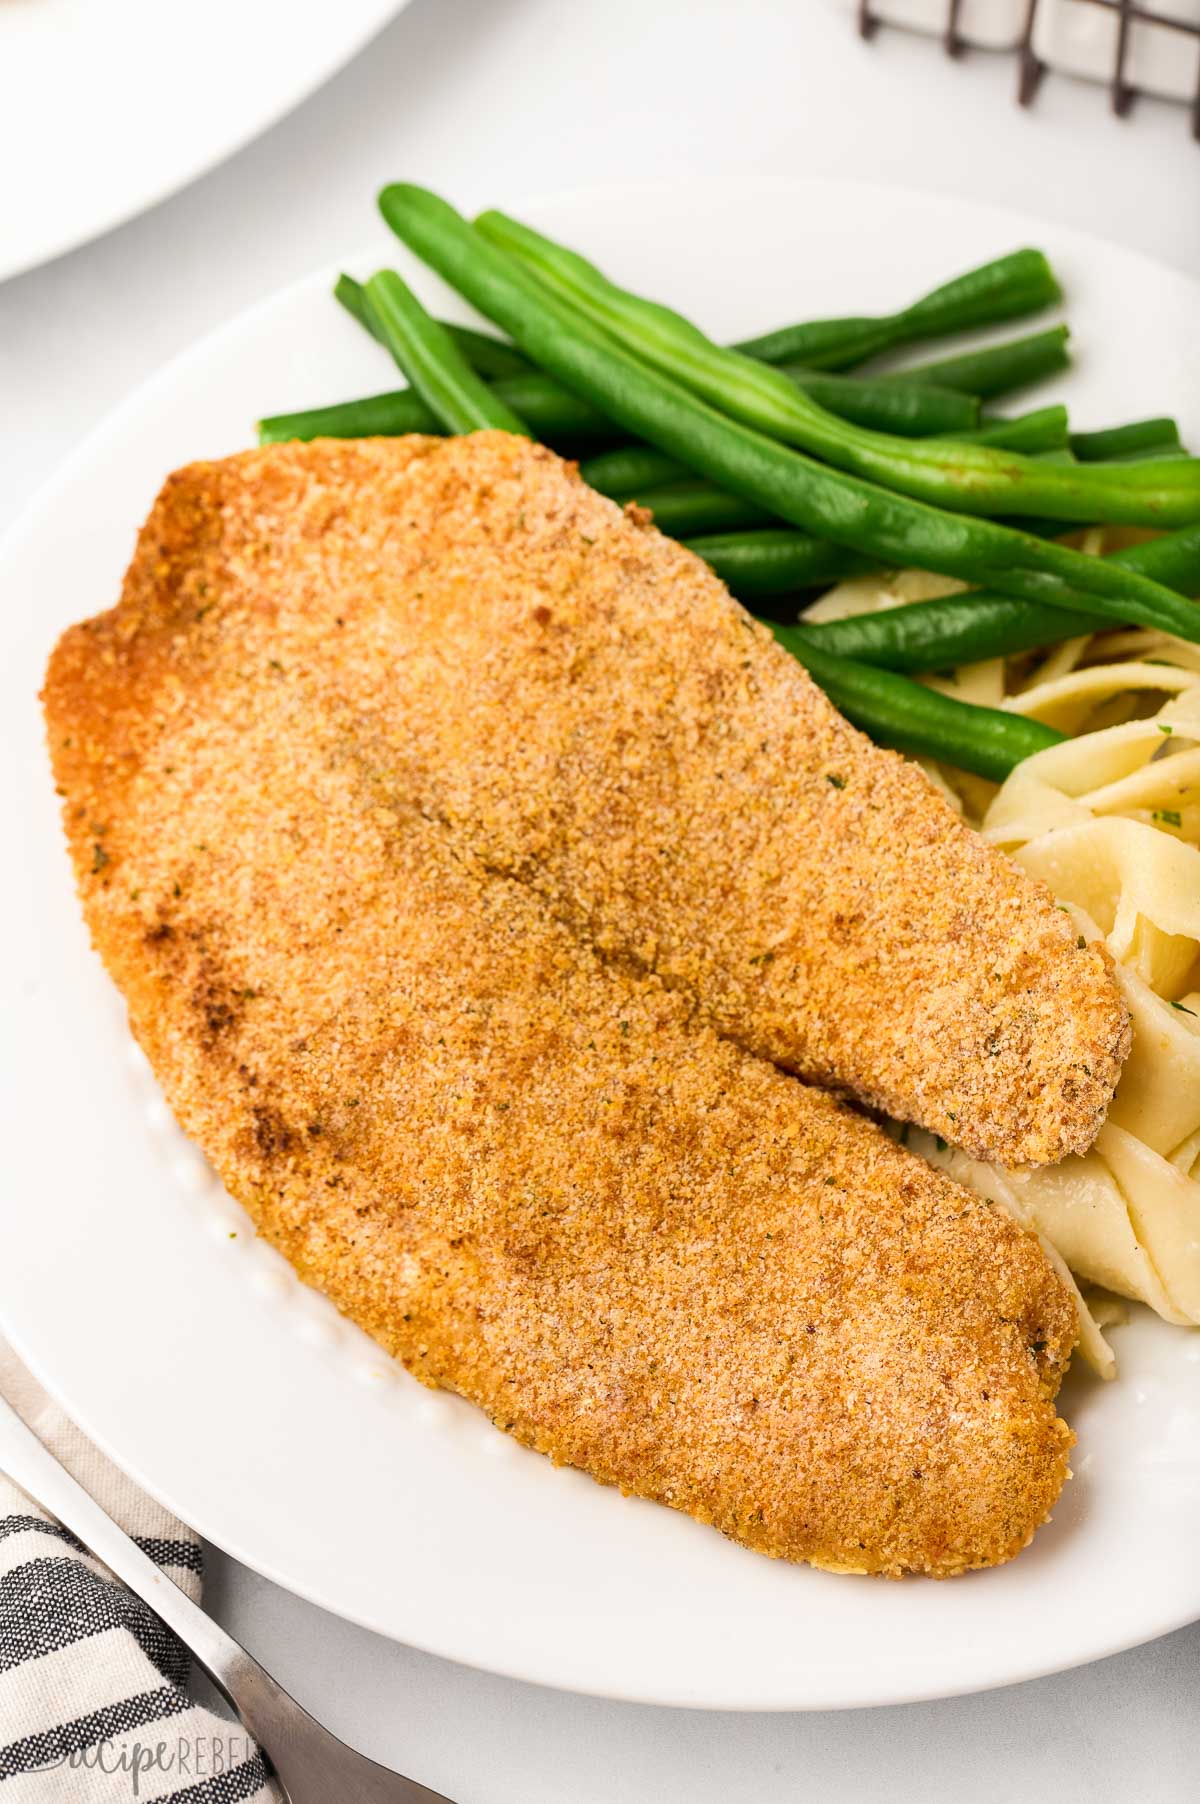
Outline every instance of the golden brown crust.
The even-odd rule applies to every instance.
[[[1103,946],[1078,947],[1075,928],[1045,890],[963,824],[910,762],[875,747],[836,713],[800,667],[736,605],[700,560],[592,492],[553,453],[502,433],[456,440],[333,442],[272,448],[182,474],[158,513],[154,533],[180,544],[182,581],[207,559],[222,602],[268,613],[279,658],[309,660],[334,631],[342,651],[330,679],[363,714],[412,794],[488,866],[529,882],[580,935],[693,995],[716,1029],[780,1064],[1002,1163],[1048,1162],[1086,1149],[1099,1129],[1129,1043],[1129,1022]]]
[[[49,668],[45,699],[52,752],[83,904],[96,944],[129,1003],[131,1021],[184,1127],[295,1266],[427,1382],[459,1390],[524,1441],[605,1481],[687,1511],[768,1554],[865,1571],[951,1573],[1011,1557],[1046,1517],[1064,1480],[1071,1437],[1051,1401],[1076,1336],[1073,1300],[1031,1236],[908,1154],[834,1097],[810,1090],[712,1031],[683,991],[597,954],[525,883],[491,871],[409,783],[422,759],[396,739],[387,663],[396,656],[369,563],[397,554],[385,530],[358,547],[336,518],[365,479],[398,541],[407,533],[405,467],[430,461],[426,446],[252,456],[173,477],[143,533],[119,608],[64,635]]]

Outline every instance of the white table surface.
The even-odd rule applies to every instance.
[[[1200,158],[1181,109],[1142,101],[1132,122],[1114,122],[1100,89],[1049,76],[1032,116],[1015,108],[1013,59],[977,56],[952,71],[933,43],[885,30],[871,48],[858,44],[848,12],[828,0],[418,0],[363,55],[295,115],[201,182],[103,240],[0,288],[0,530],[85,432],[140,379],[211,326],[370,234],[374,191],[386,177],[425,180],[465,205],[511,204],[529,192],[616,180],[844,174],[1008,204],[1116,239],[1200,275]],[[975,1698],[874,1712],[770,1717],[671,1712],[577,1698],[482,1675],[384,1642],[303,1604],[213,1551],[208,1599],[218,1615],[310,1708],[359,1745],[466,1804],[652,1804],[915,1801],[1134,1798],[1160,1804],[1195,1800],[1200,1757],[1200,1627],[1069,1675]]]

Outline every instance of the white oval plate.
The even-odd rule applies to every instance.
[[[274,123],[346,63],[408,0],[208,0],[197,9],[163,0],[0,0],[0,170],[5,172],[0,218],[0,280],[41,263],[130,218],[199,176]]]
[[[394,1638],[511,1676],[643,1702],[768,1709],[866,1705],[934,1697],[1028,1678],[1118,1650],[1200,1616],[1200,1338],[1141,1314],[1116,1336],[1123,1377],[1107,1388],[1076,1375],[1063,1404],[1080,1437],[1075,1474],[1052,1523],[1013,1565],[953,1582],[885,1584],[774,1564],[661,1507],[624,1499],[517,1447],[459,1400],[425,1391],[297,1282],[210,1180],[132,1060],[120,1005],[85,942],[61,841],[34,696],[47,652],[61,627],[112,602],[139,523],[171,467],[247,445],[256,415],[390,386],[390,364],[329,299],[330,269],[270,300],[173,363],[102,427],[42,495],[0,555],[9,651],[0,681],[6,880],[0,891],[4,942],[17,981],[4,1024],[3,1095],[12,1112],[5,1146],[0,1311],[16,1346],[75,1418],[141,1483],[228,1552],[312,1601]],[[1186,279],[1117,249],[1021,218],[900,192],[813,183],[785,189],[598,191],[517,208],[647,292],[675,301],[724,337],[802,316],[900,303],[947,274],[1026,241],[1047,245],[1069,289],[1080,364],[1068,387],[1082,425],[1189,407],[1185,426],[1200,443],[1192,332],[1200,294]],[[381,228],[360,266],[407,260]]]

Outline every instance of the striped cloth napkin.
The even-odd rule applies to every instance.
[[[255,1745],[238,1725],[192,1703],[186,1691],[190,1657],[153,1614],[0,1472],[0,1804],[125,1804],[133,1798],[158,1804],[269,1804],[280,1796]],[[189,1597],[200,1599],[203,1554],[197,1536],[147,1497],[84,1438],[0,1341],[0,1391],[62,1463]]]

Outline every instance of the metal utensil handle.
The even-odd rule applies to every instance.
[[[4,1399],[0,1397],[0,1467],[71,1532],[154,1612],[188,1647],[270,1759],[283,1793],[294,1804],[450,1804],[442,1795],[372,1761],[336,1738],[296,1702],[247,1652],[171,1582],[63,1467]]]
[[[254,1658],[197,1606],[158,1567],[71,1476],[4,1399],[0,1397],[0,1467],[39,1504],[72,1532],[182,1640],[229,1702],[251,1734],[261,1740],[268,1740],[278,1704],[293,1702]]]

